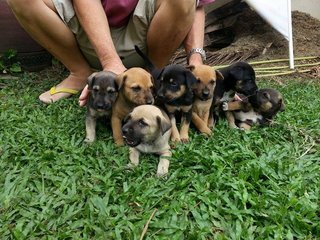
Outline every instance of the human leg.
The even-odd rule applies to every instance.
[[[195,14],[196,10],[196,0],[156,0],[156,11],[152,20],[147,34],[147,39],[148,53],[150,58],[157,67],[161,67],[165,66],[178,48],[183,42],[191,28],[194,21]]]
[[[70,75],[59,84],[56,87],[57,91],[62,88],[66,88],[76,90],[81,90],[85,86],[87,77],[93,72],[79,49],[75,38],[72,32],[59,17],[54,6],[50,0],[6,0],[20,23],[27,32],[41,45],[46,49],[55,57],[64,64],[66,68],[70,71]],[[68,97],[72,94],[68,93],[59,93],[52,95],[47,91],[39,96],[39,99],[45,103],[51,103],[63,98]]]

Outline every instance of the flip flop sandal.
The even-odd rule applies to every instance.
[[[52,103],[64,98],[67,98],[80,92],[77,90],[72,89],[68,88],[62,88],[56,89],[56,86],[53,86],[49,91],[50,96],[49,97],[56,94],[61,93],[71,94],[69,96],[67,95],[68,96],[63,96],[60,98],[55,100],[51,99],[47,100],[43,99],[44,100],[38,99],[42,102],[48,104]]]

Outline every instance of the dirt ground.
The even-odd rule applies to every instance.
[[[254,11],[247,7],[241,14],[231,30],[234,35],[233,42],[228,46],[221,49],[217,49],[210,46],[206,46],[207,56],[207,64],[214,66],[217,65],[229,64],[233,62],[241,60],[250,62],[255,61],[281,59],[285,59],[289,58],[288,45],[288,41],[279,33],[275,30]],[[308,57],[313,56],[318,58],[310,60],[301,60],[295,63],[296,65],[303,64],[314,64],[320,62],[320,20],[314,18],[308,14],[297,11],[292,12],[294,54],[295,58],[300,57]],[[184,51],[180,50],[172,60],[172,63],[177,63],[186,64]],[[320,78],[320,63],[315,66],[309,66],[310,72],[305,74],[315,77]],[[270,67],[275,64],[269,64]],[[209,38],[215,37],[211,35]],[[208,39],[208,35],[205,37]]]

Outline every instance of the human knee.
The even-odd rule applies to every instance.
[[[25,12],[27,12],[27,10],[30,6],[31,4],[35,2],[35,0],[6,0],[8,5],[12,10],[15,14],[19,14],[19,15]]]
[[[170,8],[175,10],[178,15],[178,16],[182,18],[187,17],[191,17],[195,13],[196,5],[196,0],[164,0],[162,1],[166,1],[169,6],[172,7]]]

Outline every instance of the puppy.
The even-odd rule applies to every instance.
[[[158,98],[160,98],[169,116],[172,126],[172,131],[171,140],[174,142],[184,142],[184,143],[189,141],[189,128],[191,120],[192,114],[192,106],[194,101],[194,97],[193,88],[197,81],[195,77],[191,71],[180,65],[168,65],[162,70],[159,86],[157,93]],[[180,133],[177,127],[175,115],[177,112],[181,112]]]
[[[224,111],[229,111],[234,115],[235,121],[235,125],[241,129],[248,130],[255,124],[260,125],[270,125],[273,119],[277,113],[285,110],[285,107],[282,95],[276,90],[272,89],[259,89],[254,95],[247,97],[240,94],[239,96],[241,100],[237,100],[232,102],[224,102],[222,106]]]
[[[195,98],[192,109],[192,122],[200,132],[206,135],[211,136],[211,130],[208,126],[208,122],[210,113],[210,108],[212,104],[213,98],[213,94],[216,84],[217,79],[219,80],[223,80],[222,74],[218,71],[213,70],[211,66],[206,65],[192,66],[193,65],[186,67],[191,70],[197,80],[197,82],[195,86],[194,93]]]
[[[139,156],[141,152],[146,153],[152,153],[160,155],[160,159],[157,170],[157,175],[161,176],[168,173],[169,161],[167,158],[171,157],[169,142],[171,131],[171,123],[166,113],[155,106],[149,105],[140,105],[142,106],[135,107],[131,113],[126,117],[125,122],[122,128],[123,137],[127,145],[131,146],[129,156],[131,163],[129,166],[137,166],[139,163]]]
[[[189,142],[189,137],[188,132],[192,114],[191,112],[192,106],[194,100],[193,87],[196,83],[196,79],[189,69],[177,64],[169,65],[161,69],[156,68],[152,62],[141,51],[136,45],[135,48],[136,52],[143,58],[147,69],[152,75],[154,80],[154,84],[156,88],[156,105],[163,107],[168,114],[172,125],[172,133],[171,140],[174,142]],[[180,133],[177,127],[175,115],[177,112],[181,112],[181,122]]]
[[[248,96],[253,95],[257,91],[258,87],[255,80],[255,72],[251,65],[245,62],[238,62],[219,70],[224,78],[222,79],[217,79],[216,86],[214,92],[214,98],[213,103],[210,110],[210,115],[209,126],[213,128],[215,121],[216,123],[221,113],[221,104],[226,101],[230,101],[235,97],[235,92]],[[231,124],[234,122],[234,116],[227,111],[224,112],[227,119],[230,127],[237,127]]]
[[[116,82],[116,74],[110,72],[106,72],[102,71],[97,73],[90,75],[87,81],[89,93],[87,106],[86,121],[85,120],[86,128],[86,137],[84,141],[87,143],[91,143],[95,141],[96,137],[96,124],[97,118],[102,117],[111,118],[111,112],[112,106],[116,99],[118,94],[118,86]]]
[[[146,104],[154,104],[153,89],[153,82],[151,74],[142,68],[136,67],[129,69],[123,73],[117,76],[117,82],[119,86],[119,93],[117,98],[112,109],[111,126],[112,124],[113,137],[116,145],[120,146],[124,144],[121,128],[122,122],[126,115],[132,111],[135,106]]]

